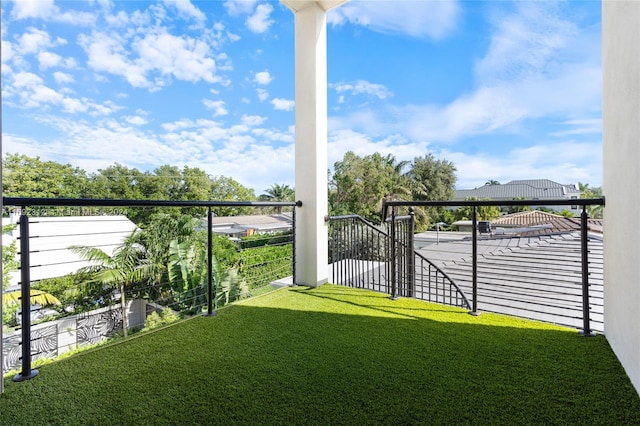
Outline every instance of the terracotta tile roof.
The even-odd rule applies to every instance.
[[[506,228],[523,228],[544,225],[551,225],[551,227],[535,232],[540,233],[552,233],[578,231],[580,230],[580,220],[575,218],[569,218],[562,216],[541,211],[527,211],[506,215],[491,221],[491,225],[494,230],[499,227]]]

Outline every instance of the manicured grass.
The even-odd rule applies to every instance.
[[[206,424],[519,424],[640,424],[640,400],[603,336],[583,338],[574,330],[486,313],[474,318],[462,310],[407,299],[391,300],[385,295],[329,285],[314,289],[287,288],[222,309],[213,317],[199,317],[119,343],[80,354],[41,367],[39,376],[21,384],[5,379],[6,393],[0,397],[0,425],[71,424],[87,425]]]

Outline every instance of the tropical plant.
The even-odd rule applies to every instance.
[[[10,326],[14,326],[18,324],[17,320],[16,313],[20,308],[21,304],[21,290],[17,290],[3,293],[2,297],[3,311],[3,324]],[[61,305],[61,302],[54,296],[48,293],[41,291],[32,289],[30,292],[30,305],[39,305],[43,307],[54,305]]]
[[[99,282],[92,281],[92,276],[87,273],[78,272],[60,277],[47,278],[32,283],[32,288],[49,293],[55,296],[62,303],[58,305],[52,307],[62,316],[90,311],[109,304],[110,295],[113,289]]]
[[[276,202],[295,201],[295,190],[289,186],[285,184],[280,185],[276,183],[266,190],[264,195],[263,193],[259,198],[262,200]],[[278,206],[276,210],[278,214],[282,214],[282,207]]]
[[[31,289],[30,292],[30,304],[33,305],[49,306],[50,305],[61,305],[61,302],[54,296],[48,293],[38,290]],[[2,303],[7,306],[15,305],[19,305],[21,302],[21,290],[14,290],[16,291],[7,292],[3,293],[2,298]]]
[[[111,256],[99,248],[83,246],[73,246],[68,249],[85,259],[93,264],[80,270],[91,274],[92,280],[111,286],[119,290],[122,311],[123,325],[123,335],[127,336],[128,323],[127,319],[126,292],[133,286],[146,280],[150,275],[152,266],[146,256],[146,251],[144,247],[139,241],[139,230],[134,230],[124,241],[121,245],[116,248]]]
[[[594,198],[598,198],[602,197],[602,187],[590,187],[588,183],[583,183],[579,182],[578,185],[581,192],[581,198],[586,199]],[[589,217],[601,219],[603,216],[603,205],[591,205],[587,207],[587,212]]]
[[[249,296],[249,288],[246,280],[239,279],[237,269],[233,268],[225,269],[222,268],[214,257],[212,260],[214,284],[216,289],[216,296],[214,302],[215,307],[222,306],[232,302]]]
[[[497,218],[501,216],[501,210],[499,206],[476,206],[476,214],[477,220],[489,220]],[[459,220],[471,220],[472,218],[473,206],[463,206],[455,211],[456,219]],[[466,200],[475,201],[479,199],[476,197],[470,197]],[[490,200],[488,197],[484,200]]]
[[[532,210],[531,206],[523,206],[519,205],[513,206],[508,206],[507,211],[510,214],[522,212],[532,211]],[[522,197],[517,197],[513,199],[516,200],[523,200],[526,198]]]
[[[204,295],[204,289],[208,275],[207,268],[206,251],[186,241],[180,242],[177,240],[172,240],[169,249],[170,257],[168,268],[168,276],[172,291],[176,299],[181,306],[193,312],[197,310],[198,306],[202,306],[205,302]]]
[[[411,193],[407,178],[402,172],[403,168],[409,163],[405,161],[397,162],[394,156],[390,154],[385,156],[377,153],[361,157],[352,152],[347,152],[342,161],[334,163],[334,172],[330,179],[329,196],[329,205],[331,214],[358,214],[372,221],[379,222],[381,217],[381,207],[383,199],[410,199]]]

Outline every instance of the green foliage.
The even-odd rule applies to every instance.
[[[489,220],[497,218],[501,216],[502,212],[499,206],[476,206],[476,212],[477,220]],[[463,206],[455,211],[456,220],[472,220],[472,212],[473,208],[470,206]],[[476,197],[471,197],[466,200],[474,201],[479,199]],[[487,198],[483,200],[487,201],[491,199]]]
[[[85,196],[87,191],[87,177],[85,171],[69,164],[62,164],[52,161],[43,161],[38,157],[29,157],[25,155],[7,153],[3,160],[3,195],[15,197],[62,198],[81,198]]]
[[[145,283],[152,273],[152,265],[146,255],[145,247],[139,242],[139,230],[134,230],[125,240],[122,244],[115,249],[111,256],[98,248],[83,246],[73,246],[68,249],[85,259],[93,264],[80,270],[91,275],[91,281],[98,282],[119,290],[121,298],[121,306],[123,314],[123,335],[127,338],[128,330],[126,310],[126,291],[132,291],[134,286]]]
[[[218,176],[212,179],[211,186],[211,199],[219,201],[250,201],[256,199],[254,190],[245,187],[238,182],[231,178],[223,176]],[[251,207],[218,207],[213,209],[216,216],[233,216],[251,214]]]
[[[385,199],[410,199],[409,182],[402,171],[408,162],[397,162],[394,156],[390,154],[386,156],[376,153],[361,157],[350,151],[345,154],[343,161],[339,161],[334,164],[334,172],[329,185],[329,207],[331,215],[352,214],[358,214],[371,221],[380,222],[382,202]]]
[[[268,235],[255,235],[246,237],[242,237],[239,246],[241,250],[269,245],[270,246],[285,244],[293,242],[293,234],[290,232],[281,232]]]
[[[179,315],[169,308],[164,308],[159,315],[156,310],[146,317],[143,331],[148,331],[158,327],[170,324],[175,322],[180,319]]]
[[[590,187],[588,183],[584,183],[578,182],[579,189],[582,193],[581,198],[585,199],[596,198],[600,198],[603,196],[602,191],[602,187]],[[603,206],[599,205],[592,205],[587,207],[587,213],[590,218],[594,218],[601,219],[603,216]]]
[[[175,240],[170,243],[169,252],[168,277],[174,297],[179,304],[181,310],[186,310],[194,314],[199,308],[205,304],[205,287],[208,275],[207,268],[206,249],[187,241],[180,242]]]
[[[237,300],[244,298],[249,297],[249,288],[246,281],[238,276],[238,272],[236,268],[223,268],[214,256],[212,262],[213,270],[212,268],[213,279],[215,287],[215,293],[214,306],[217,308]]]
[[[9,287],[11,276],[11,272],[16,271],[19,267],[19,263],[17,259],[17,247],[16,240],[13,240],[10,244],[2,246],[2,289],[4,290]],[[5,235],[16,227],[13,225],[2,226],[2,233]]]
[[[416,158],[411,163],[404,161],[397,162],[393,155],[383,156],[377,153],[363,157],[358,156],[352,152],[347,152],[342,161],[335,163],[333,175],[330,180],[329,195],[330,215],[358,214],[373,222],[380,222],[382,202],[392,200],[449,200],[454,196],[455,174],[456,169],[453,163],[443,160],[436,160],[431,154]],[[441,213],[442,208],[416,208],[416,230],[425,229],[431,221]],[[408,165],[409,171],[403,172]]]
[[[2,293],[10,286],[11,272],[16,271],[19,267],[19,263],[16,256],[17,250],[16,242],[14,239],[10,244],[2,246]],[[16,314],[19,307],[18,305],[5,304],[3,296],[2,317],[3,325],[12,326],[17,326],[17,321]],[[3,235],[6,234],[16,227],[13,225],[2,226],[2,231]]]
[[[569,218],[573,218],[576,217],[576,214],[570,210],[566,209],[562,209],[564,210],[554,212],[555,214]]]
[[[267,285],[275,280],[292,275],[292,248],[291,244],[258,247],[240,251],[238,262],[238,269],[240,277],[249,284],[252,289]]]
[[[4,196],[23,197],[95,198],[141,200],[149,199],[158,200],[184,200],[249,201],[257,199],[253,190],[247,188],[231,178],[220,176],[212,178],[202,169],[185,166],[181,169],[175,166],[165,165],[158,167],[152,172],[144,172],[116,163],[89,175],[82,169],[53,161],[43,161],[38,157],[15,154],[6,154],[3,160],[3,192]],[[130,219],[141,227],[150,224],[154,215],[161,212],[178,218],[182,214],[202,218],[206,213],[206,209],[201,207],[181,208],[167,208],[150,207],[121,209]],[[246,207],[215,208],[215,214],[222,216],[248,214],[252,211]],[[42,209],[50,216],[76,214],[74,209],[56,208],[33,208],[34,214],[39,214]],[[113,210],[108,208],[96,208],[91,211],[96,214],[109,214]],[[285,196],[289,196],[291,189],[284,185],[280,188]]]
[[[508,206],[507,209],[507,213],[510,214],[522,212],[532,211],[532,210],[531,206]],[[514,198],[514,200],[523,200],[526,198],[520,197],[516,197],[518,198]]]
[[[416,157],[412,163],[409,175],[411,182],[411,191],[413,200],[430,201],[440,201],[453,199],[455,192],[456,173],[456,168],[453,163],[443,159],[438,161],[431,153],[422,157]],[[447,208],[441,207],[416,208],[416,230],[420,231],[428,228],[431,223],[437,222],[436,218]]]
[[[51,307],[64,316],[90,311],[110,304],[113,288],[92,279],[92,275],[86,272],[79,272],[59,277],[50,278],[37,281],[32,284],[33,288],[39,290],[52,294],[60,301],[60,305]]]
[[[431,153],[422,157],[416,157],[413,162],[409,173],[412,183],[411,191],[414,200],[425,200],[432,201],[452,199],[455,193],[456,172],[456,168],[454,164],[446,160],[437,160]]]
[[[259,198],[260,201],[282,202],[291,201],[295,201],[295,190],[292,188],[285,184],[278,184],[276,183],[266,190],[265,189],[265,193],[260,195]],[[281,214],[282,212],[282,207],[278,207],[274,209],[276,213]]]

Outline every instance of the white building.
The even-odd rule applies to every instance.
[[[90,264],[68,249],[71,246],[89,246],[98,248],[111,255],[114,249],[121,244],[128,235],[136,229],[136,225],[124,216],[69,216],[67,217],[33,217],[29,218],[30,272],[32,281],[48,278],[59,277],[72,273]],[[16,223],[16,228],[7,235],[3,235],[3,245],[9,245],[15,240],[19,257],[20,251],[20,234],[19,227]],[[14,271],[10,290],[19,288],[20,271]],[[14,218],[3,218],[3,226],[10,224]]]

